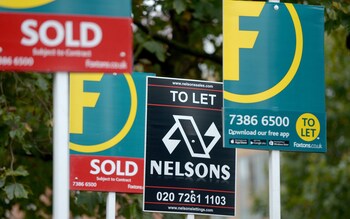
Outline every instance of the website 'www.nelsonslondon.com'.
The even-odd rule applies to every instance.
[[[213,212],[213,209],[206,208],[194,207],[174,206],[168,206],[168,210],[173,211],[171,210],[178,211],[189,211],[193,212],[208,213]]]

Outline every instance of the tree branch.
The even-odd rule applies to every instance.
[[[173,40],[169,40],[169,39],[163,36],[158,34],[154,34],[146,27],[139,22],[134,20],[133,22],[140,30],[146,34],[150,35],[152,38],[163,43],[164,43],[177,50],[187,54],[190,55],[202,58],[207,59],[216,63],[220,65],[222,64],[222,57],[214,54],[209,54],[202,51],[195,50],[190,48],[188,45],[182,44]]]

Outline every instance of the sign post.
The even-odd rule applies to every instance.
[[[107,196],[106,209],[106,219],[115,219],[116,213],[115,214],[116,210],[116,193],[114,192],[108,192]]]
[[[235,216],[235,174],[236,170],[235,149],[222,148],[222,84],[213,82],[164,78],[148,77],[147,88],[147,112],[145,159],[144,200],[144,210],[189,214],[187,218],[194,218],[194,214],[218,215]]]
[[[271,219],[280,219],[281,217],[281,211],[280,190],[280,151],[278,150],[271,150],[273,151],[269,151],[269,215]],[[269,2],[275,3],[279,3],[281,1],[279,0],[269,0]],[[279,5],[275,5],[275,10],[278,10]]]
[[[58,72],[54,75],[53,96],[53,117],[54,121],[53,138],[53,172],[54,170],[53,179],[53,212],[54,218],[69,218],[69,157],[68,142],[69,144],[68,126],[69,122],[68,121],[69,114],[68,99],[69,92],[68,85],[68,72]]]

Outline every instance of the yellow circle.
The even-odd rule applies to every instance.
[[[298,135],[302,140],[307,141],[309,142],[314,140],[319,136],[320,130],[320,125],[319,121],[316,116],[310,113],[304,113],[297,119],[296,126],[296,130]]]
[[[224,91],[224,99],[228,100],[232,102],[245,103],[254,103],[263,101],[268,99],[276,95],[285,89],[293,79],[299,67],[302,58],[303,42],[303,34],[301,25],[299,17],[293,5],[286,2],[286,6],[291,16],[294,26],[296,37],[296,46],[293,60],[290,67],[288,71],[282,80],[274,86],[262,92],[254,94],[237,94],[226,91]]]
[[[130,74],[124,74],[128,84],[130,92],[131,100],[130,110],[128,118],[122,129],[112,138],[107,141],[103,142],[99,144],[91,145],[84,145],[76,144],[71,142],[69,143],[69,147],[70,149],[75,151],[87,153],[98,152],[108,149],[116,145],[127,135],[131,128],[134,122],[136,116],[137,108],[137,94],[135,85],[133,80]]]
[[[13,9],[21,9],[32,8],[48,4],[54,1],[55,0],[0,0],[0,7],[8,8]]]

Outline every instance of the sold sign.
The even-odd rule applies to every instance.
[[[70,189],[76,190],[107,191],[137,193],[142,193],[143,173],[144,142],[145,122],[145,103],[146,77],[153,74],[140,73],[126,74],[78,73],[70,73],[70,140],[69,144],[70,150]]]
[[[223,0],[223,59],[225,147],[238,147],[260,149],[292,150],[322,152],[326,151],[325,128],[325,100],[323,43],[324,27],[324,11],[323,7],[292,4]],[[310,121],[319,121],[317,125],[305,123],[304,116],[309,115]]]
[[[80,72],[101,72],[132,73],[132,49],[131,0],[91,0],[87,1],[79,0],[72,1],[68,0],[0,0],[0,28],[2,32],[0,40],[0,70],[21,71],[55,72],[59,71]]]

